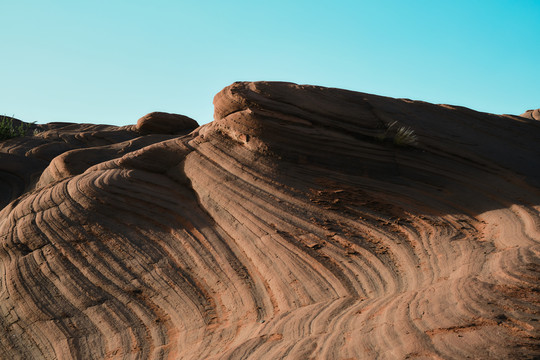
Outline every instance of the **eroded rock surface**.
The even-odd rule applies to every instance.
[[[215,96],[215,121],[189,132],[159,130],[160,135],[141,135],[140,128],[66,124],[45,124],[40,135],[0,142],[2,208],[0,216],[0,358],[57,359],[402,359],[499,359],[540,357],[540,215],[540,123],[532,118],[481,113],[463,108],[290,83],[241,83],[229,86]]]
[[[137,122],[136,128],[143,134],[175,134],[188,132],[198,127],[198,123],[194,120],[184,115],[159,112],[152,112],[140,118]]]
[[[529,110],[519,116],[523,117],[530,118],[528,119],[540,120],[540,109],[537,109],[533,110]]]

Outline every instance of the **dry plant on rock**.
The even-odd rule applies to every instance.
[[[383,141],[387,139],[392,140],[393,143],[398,146],[409,146],[413,147],[418,145],[418,137],[413,129],[407,126],[399,124],[397,120],[385,125],[386,129],[384,133],[377,137],[378,140]]]
[[[417,145],[418,141],[418,138],[413,129],[405,126],[400,126],[397,130],[395,135],[393,139],[394,143],[399,146],[413,146]]]

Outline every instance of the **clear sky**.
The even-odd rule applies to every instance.
[[[103,123],[119,125],[134,124],[138,118],[151,111],[165,111],[191,116],[201,124],[213,120],[213,95],[234,81],[276,80],[343,88],[369,93],[465,106],[485,112],[519,114],[528,109],[540,108],[540,0],[464,0],[445,1],[431,0],[311,1],[295,0],[206,1],[124,0],[0,0],[0,113],[39,123],[58,121]]]

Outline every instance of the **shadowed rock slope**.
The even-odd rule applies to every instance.
[[[42,124],[38,135],[0,142],[1,211],[0,216],[0,358],[29,359],[464,359],[534,358],[540,356],[540,123],[535,116],[492,115],[463,108],[290,83],[242,82],[227,87],[214,97],[215,121],[199,128],[192,119],[160,113],[148,114],[135,126],[122,127],[68,124]]]

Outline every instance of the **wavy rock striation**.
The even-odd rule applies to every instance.
[[[540,165],[540,124],[535,118],[481,113],[463,108],[290,83],[240,82],[225,88],[214,98],[215,121],[197,128],[191,119],[159,113],[141,119],[138,126],[123,127],[65,124],[42,125],[41,134],[0,143],[2,205],[0,213],[0,358],[57,359],[402,359],[488,359],[533,358],[540,356]]]

